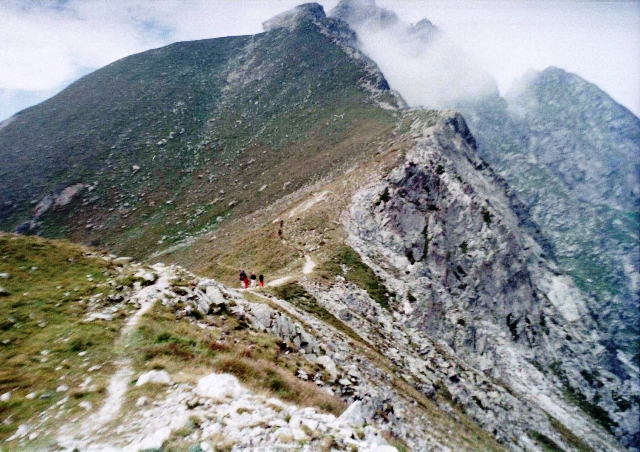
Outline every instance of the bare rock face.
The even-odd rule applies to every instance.
[[[537,242],[520,227],[528,221],[518,208],[519,204],[503,183],[477,155],[474,140],[461,116],[456,113],[419,112],[412,125],[414,145],[407,153],[404,163],[394,169],[382,180],[354,196],[348,225],[351,244],[396,294],[395,316],[405,325],[414,328],[419,336],[441,339],[454,356],[497,381],[502,381],[519,393],[519,400],[509,400],[523,423],[514,422],[500,423],[495,428],[506,436],[520,436],[527,423],[541,423],[539,414],[546,412],[568,424],[579,423],[587,438],[595,444],[606,444],[603,427],[626,443],[637,430],[638,407],[634,402],[638,389],[630,368],[628,378],[619,378],[607,366],[613,357],[602,344],[592,317],[578,289],[569,278],[562,275]],[[488,399],[473,414],[481,425],[506,417],[502,407]],[[572,415],[573,408],[563,400],[562,391],[576,395],[581,407],[598,421],[588,420],[581,414]],[[469,378],[455,374],[450,379],[454,386]],[[620,396],[629,403],[622,409],[617,400]],[[522,403],[536,407],[528,415]]]

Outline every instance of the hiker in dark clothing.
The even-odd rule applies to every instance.
[[[259,286],[260,288],[264,287],[264,277],[261,273],[259,276]]]
[[[240,280],[242,288],[245,288],[245,290],[248,286],[248,281],[247,276],[244,270],[241,270],[240,273]]]
[[[255,288],[256,286],[256,280],[257,278],[254,272],[252,272],[250,277],[251,281],[251,288]]]

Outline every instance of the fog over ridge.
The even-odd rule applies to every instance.
[[[519,83],[531,70],[541,71],[549,67],[559,67],[597,85],[618,102],[633,112],[636,116],[640,116],[640,16],[640,2],[619,1],[605,2],[558,1],[554,2],[520,1],[463,0],[452,2],[397,0],[359,0],[369,4],[373,3],[382,8],[392,10],[400,23],[409,24],[427,18],[443,31],[449,45],[468,56],[470,60],[462,61],[449,54],[454,67],[446,68],[447,73],[455,73],[459,62],[475,66],[475,70],[483,71],[494,79],[502,96]],[[409,103],[419,89],[407,83],[405,89]],[[371,51],[375,45],[369,33],[364,32],[362,36],[367,42],[363,44]],[[390,58],[391,54],[378,55],[380,65],[388,65],[383,58]],[[424,104],[426,94],[415,96],[416,104]],[[401,92],[402,80],[398,87]]]

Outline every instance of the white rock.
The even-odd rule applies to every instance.
[[[89,410],[93,407],[92,406],[91,402],[87,401],[83,401],[79,403],[79,406],[85,409],[85,410]]]
[[[295,441],[303,441],[308,439],[308,437],[306,433],[301,429],[296,427],[292,427],[294,428],[290,428],[291,433]]]
[[[171,380],[169,374],[163,370],[159,371],[155,370],[152,370],[148,372],[141,375],[136,382],[136,386],[140,386],[147,383],[158,384],[171,384]]]
[[[11,277],[10,273],[0,273],[0,278],[3,279],[9,279]]]
[[[278,419],[271,420],[268,424],[269,426],[274,427],[284,427],[288,425],[286,421],[278,418]]]
[[[397,448],[387,445],[377,445],[370,448],[371,452],[398,452]]]
[[[29,428],[26,424],[21,424],[18,428],[14,435],[7,439],[7,441],[10,441],[17,438],[24,438],[28,433],[30,429]]]
[[[0,396],[0,402],[5,402],[10,400],[11,396],[11,392],[6,392]]]
[[[290,440],[293,436],[292,431],[288,428],[279,428],[274,434],[274,436],[278,439],[286,441]]]
[[[308,428],[312,431],[316,431],[314,430],[318,429],[319,423],[318,421],[311,419],[306,419],[302,420],[302,425],[306,426]]]
[[[235,376],[227,374],[219,374],[213,373],[204,377],[199,380],[196,389],[197,394],[202,397],[207,397],[220,400],[228,396],[236,398],[248,392],[240,384]]]
[[[86,322],[90,322],[95,320],[99,320],[112,321],[114,316],[108,313],[99,313],[95,312],[90,314],[89,314],[85,320]]]
[[[26,399],[31,400],[36,398],[37,394],[36,392],[32,392],[25,396]]]
[[[225,300],[222,294],[218,288],[214,286],[207,286],[205,291],[206,295],[211,301],[213,303],[218,306],[224,304]]]
[[[359,400],[350,405],[344,413],[343,413],[336,419],[335,424],[339,425],[343,425],[355,427],[359,427],[363,425],[365,420],[362,411],[362,404]]]
[[[141,442],[137,444],[135,450],[160,449],[165,441],[170,437],[171,433],[171,429],[167,427],[157,430],[145,437]]]
[[[147,404],[149,399],[145,396],[144,396],[137,398],[136,405],[138,407],[143,406]]]
[[[64,392],[68,390],[70,388],[66,385],[62,385],[56,388],[56,392]]]
[[[214,452],[214,450],[212,446],[207,442],[204,441],[199,444],[200,445],[200,449],[204,452]]]
[[[373,446],[388,446],[387,441],[381,436],[377,430],[370,426],[366,426],[364,430],[365,434],[365,441],[369,444]]]
[[[316,362],[324,367],[326,371],[330,374],[332,382],[338,377],[338,372],[335,364],[328,355],[324,355],[317,358]]]

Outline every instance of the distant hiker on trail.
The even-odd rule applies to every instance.
[[[262,288],[264,287],[264,277],[261,273],[259,276],[259,287]]]
[[[256,280],[257,278],[254,272],[252,272],[250,277],[251,281],[251,288],[255,288],[256,286]]]
[[[240,273],[240,277],[241,287],[246,289],[248,286],[249,282],[246,274],[244,270],[241,270]]]

